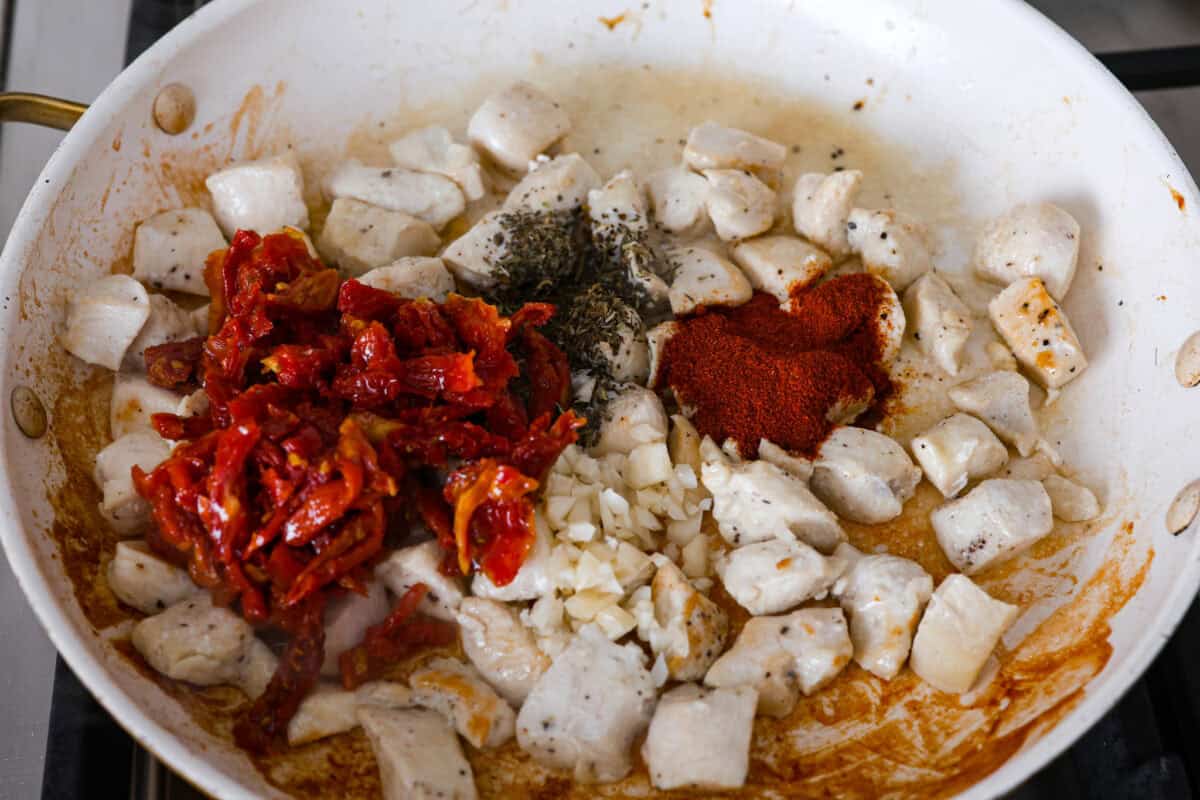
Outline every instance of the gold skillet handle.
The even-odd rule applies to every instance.
[[[86,105],[39,94],[12,92],[14,93],[0,93],[0,123],[9,122],[24,122],[65,131],[70,129],[87,109]]]

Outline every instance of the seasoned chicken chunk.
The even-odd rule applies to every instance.
[[[706,218],[706,201],[709,184],[704,177],[683,167],[672,167],[651,173],[647,181],[647,188],[656,222],[666,231],[677,234],[694,232]]]
[[[456,183],[468,201],[480,200],[485,192],[484,176],[478,155],[467,145],[456,143],[447,129],[440,126],[432,125],[413,130],[390,144],[389,149],[393,162],[398,166],[412,170],[443,175]]]
[[[1086,521],[1095,518],[1100,512],[1099,504],[1093,492],[1086,487],[1057,475],[1050,475],[1042,479],[1042,484],[1050,498],[1054,516],[1065,521],[1072,522]]]
[[[191,580],[186,570],[176,567],[153,553],[143,541],[123,541],[117,543],[115,553],[106,570],[107,583],[115,596],[122,602],[147,614],[155,614],[202,591]]]
[[[722,609],[695,589],[678,567],[668,562],[659,566],[652,583],[652,596],[656,620],[659,626],[667,632],[667,639],[670,643],[663,652],[670,678],[682,681],[701,679],[723,648],[729,625],[727,616]]]
[[[968,412],[980,418],[1004,441],[1015,447],[1021,456],[1030,456],[1040,440],[1039,430],[1030,405],[1029,385],[1025,378],[1014,371],[999,370],[951,388],[948,392],[948,397],[959,410]]]
[[[517,717],[517,739],[521,747],[543,765],[570,770],[575,780],[582,782],[609,782],[622,779],[632,767],[631,746],[650,721],[656,698],[655,684],[644,664],[645,656],[636,645],[619,645],[612,642],[595,626],[585,625],[534,686]]]
[[[752,297],[753,291],[750,284],[735,265],[711,250],[698,246],[672,248],[666,256],[676,267],[674,278],[670,286],[670,303],[672,312],[677,316],[689,314],[701,306],[719,305],[736,306],[745,303]]]
[[[537,164],[509,193],[504,204],[505,211],[568,211],[581,207],[587,201],[589,193],[601,186],[600,178],[593,168],[577,153],[569,153]]]
[[[334,263],[350,277],[358,276],[374,268],[389,264],[404,256],[429,256],[435,252],[439,244],[439,238],[431,225],[404,212],[386,210],[352,198],[338,197],[333,203],[318,241],[320,251],[326,260]]]
[[[508,236],[504,224],[505,212],[495,211],[485,215],[463,235],[448,245],[441,257],[450,271],[458,281],[478,290],[486,290],[495,286],[499,273],[497,266],[508,254]]]
[[[166,343],[192,338],[197,335],[194,319],[191,314],[163,295],[149,295],[150,314],[136,337],[128,348],[122,362],[122,369],[133,371],[145,371],[146,367],[144,352],[147,348]]]
[[[535,516],[535,541],[513,580],[503,586],[496,586],[485,573],[476,573],[471,583],[471,590],[474,595],[495,600],[507,602],[533,600],[541,597],[555,588],[549,568],[551,556],[551,544],[553,537],[544,517],[539,511]]]
[[[1040,278],[1028,278],[1012,284],[989,302],[989,314],[995,328],[1003,337],[1017,359],[1040,384],[1049,389],[1060,388],[1083,372],[1088,363],[1080,343],[1064,312],[1051,296]]]
[[[536,681],[549,666],[551,660],[538,648],[532,633],[521,622],[515,610],[507,604],[479,597],[468,597],[463,600],[456,617],[460,629],[463,651],[480,674],[507,700],[516,707],[523,703]]]
[[[356,715],[370,742],[380,773],[384,800],[475,800],[477,795],[471,766],[464,756],[456,735],[444,718],[436,712],[422,709],[394,709],[363,706],[356,709]]]
[[[795,185],[792,211],[794,228],[798,233],[824,249],[836,259],[841,259],[850,253],[850,245],[847,236],[847,223],[862,181],[862,173],[857,170],[846,170],[829,174],[810,173],[801,175]]]
[[[650,356],[648,339],[636,310],[617,299],[613,298],[605,301],[611,312],[621,320],[615,327],[614,336],[616,340],[614,353],[614,343],[607,340],[598,341],[595,345],[595,353],[607,362],[610,374],[614,380],[625,383],[644,384],[648,379],[650,367]]]
[[[736,240],[745,239],[769,230],[773,226],[776,210],[775,192],[766,184],[752,174],[739,169],[706,169],[703,173],[709,185],[706,197],[706,208],[718,236],[725,240]]]
[[[861,667],[885,680],[890,680],[898,674],[908,657],[914,629],[933,590],[933,580],[918,563],[893,555],[864,555],[849,545],[841,545],[835,554],[851,564],[833,590],[849,619],[850,636],[853,643],[854,659]]]
[[[453,659],[437,658],[423,665],[410,676],[412,699],[416,704],[439,712],[451,722],[460,735],[476,748],[492,748],[500,746],[513,737],[515,715],[512,709],[479,675],[470,665]]]
[[[606,408],[600,428],[598,440],[593,452],[597,456],[612,453],[628,454],[639,445],[667,439],[668,421],[661,399],[651,390],[631,384],[622,388],[617,396],[610,401]]]
[[[965,575],[951,574],[945,578],[932,595],[913,642],[911,664],[915,673],[940,691],[957,693],[966,692],[972,687],[1000,638],[1016,619],[1020,608],[991,597]]]
[[[1008,450],[984,423],[967,414],[958,413],[941,421],[912,440],[911,450],[930,481],[947,499],[957,495],[970,481],[993,474],[1007,462]]]
[[[429,591],[418,607],[419,611],[440,619],[452,621],[463,598],[462,580],[455,576],[445,576],[439,569],[442,558],[442,551],[436,540],[429,541],[395,550],[375,567],[375,575],[396,595],[402,597],[415,584],[422,583],[429,587]]]
[[[984,481],[963,497],[946,503],[934,510],[930,517],[939,545],[956,568],[970,576],[992,564],[1017,554],[1050,532],[1053,526],[1051,500],[1041,482],[1034,480],[990,479]]]
[[[67,351],[84,361],[114,370],[119,369],[126,354],[150,316],[151,310],[149,295],[140,282],[126,275],[107,275],[82,287],[68,304],[65,331],[60,341]]]
[[[427,298],[437,303],[444,303],[448,295],[456,290],[454,281],[442,260],[437,257],[401,257],[391,264],[373,269],[356,278],[360,283],[410,299]]]
[[[488,153],[497,164],[513,172],[523,172],[532,160],[569,132],[571,120],[557,102],[530,84],[519,82],[489,96],[471,118],[468,125],[468,137],[472,144]]]
[[[913,494],[922,474],[900,445],[885,435],[862,428],[840,427],[832,432],[819,449],[810,484],[813,493],[839,515],[855,521],[870,524],[886,522],[900,515],[904,504]]]
[[[974,321],[968,308],[954,293],[949,284],[935,272],[929,271],[915,280],[904,293],[904,308],[907,321],[922,352],[931,359],[944,371],[956,376],[961,366],[964,349],[974,327]]]
[[[398,683],[382,681],[364,683],[352,692],[331,684],[320,684],[302,700],[295,714],[289,722],[287,732],[288,744],[294,747],[351,730],[359,725],[356,712],[359,707],[390,708],[408,708],[413,706],[412,693],[408,688]]]
[[[684,159],[688,166],[698,171],[710,169],[762,170],[776,170],[781,168],[786,157],[786,148],[780,144],[740,129],[723,126],[713,121],[705,121],[690,131],[683,153]]]
[[[809,459],[793,455],[782,448],[765,439],[760,439],[758,455],[760,460],[774,465],[807,484],[811,477],[813,470],[813,462]]]
[[[465,209],[465,199],[462,191],[454,181],[444,175],[415,171],[398,167],[369,167],[354,159],[350,159],[337,167],[329,176],[326,183],[326,193],[333,198],[352,198],[386,210],[404,213],[421,220],[439,230]]]
[[[918,278],[933,269],[928,233],[923,225],[904,213],[893,210],[867,210],[856,208],[849,213],[847,225],[847,239],[850,249],[859,255],[867,271],[883,278],[898,292],[903,291]]]
[[[207,296],[209,290],[203,279],[204,264],[209,252],[226,248],[226,241],[211,214],[200,208],[185,208],[160,213],[140,223],[135,230],[133,257],[133,277],[154,288],[178,291]]]
[[[349,592],[328,602],[324,617],[324,659],[320,674],[327,676],[339,675],[339,655],[361,643],[368,628],[381,622],[387,617],[391,607],[384,584],[377,580],[366,582],[367,595]]]
[[[898,355],[901,349],[907,322],[903,306],[899,297],[889,284],[880,276],[872,276],[880,291],[880,298],[877,312],[876,327],[880,340],[880,362],[888,366]]]
[[[133,534],[148,524],[150,517],[150,506],[135,491],[131,474],[132,467],[136,465],[148,473],[171,454],[171,444],[152,431],[138,431],[124,435],[97,453],[93,477],[103,496],[100,506],[100,512],[119,534]]]
[[[716,570],[729,594],[752,615],[776,614],[786,611],[807,600],[823,598],[841,575],[847,564],[838,557],[825,557],[804,542],[772,539],[736,548],[717,560]]]
[[[753,289],[770,293],[782,302],[788,302],[792,292],[806,287],[818,280],[832,268],[832,260],[824,251],[795,236],[773,235],[760,237],[737,243],[731,250],[732,259],[741,269]]]
[[[626,169],[617,173],[599,188],[590,190],[587,195],[587,205],[594,238],[601,242],[627,230],[637,233],[649,229],[649,219],[644,190],[632,172]]]
[[[1053,298],[1060,301],[1065,297],[1075,274],[1078,256],[1080,227],[1071,215],[1054,204],[1044,203],[1018,205],[986,226],[976,245],[974,260],[976,273],[986,280],[1005,285],[1030,277],[1041,278]]]
[[[177,413],[184,398],[172,391],[151,384],[144,376],[118,373],[114,382],[110,407],[110,433],[115,441],[128,433],[152,431],[150,417],[157,413]]]
[[[685,787],[692,790],[714,790],[739,788],[744,784],[749,764],[749,753],[756,702],[756,691],[749,687],[711,689],[688,683],[677,687],[664,694],[657,706],[641,751],[652,783],[658,789],[667,790]]]
[[[840,608],[809,608],[778,616],[760,616],[748,620],[731,648],[714,663],[705,677],[705,684],[716,687],[751,686],[758,692],[757,712],[776,717],[788,716],[794,708],[800,692],[810,696],[834,679],[851,660],[853,650],[844,614]]]
[[[210,175],[205,182],[212,198],[213,214],[225,237],[231,237],[240,229],[252,230],[264,235],[275,232],[286,226],[307,229],[309,225],[309,214],[303,198],[303,177],[298,161],[293,154],[280,156],[234,165]]]

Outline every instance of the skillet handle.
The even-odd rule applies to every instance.
[[[70,129],[87,109],[86,105],[54,97],[29,93],[0,93],[0,123],[9,122],[24,122],[66,131]]]

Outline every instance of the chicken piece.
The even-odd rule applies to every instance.
[[[737,169],[707,169],[703,173],[709,184],[705,202],[709,216],[719,237],[725,240],[736,240],[745,239],[769,230],[774,223],[777,204],[774,191],[765,183],[750,173]]]
[[[822,599],[844,571],[845,563],[837,557],[825,557],[804,542],[773,539],[743,546],[731,551],[717,561],[716,570],[729,594],[752,615],[776,614],[786,611],[809,599]]]
[[[674,464],[690,466],[697,477],[701,474],[702,465],[700,451],[701,437],[693,424],[683,415],[676,414],[670,417],[671,426],[668,441],[669,453]]]
[[[657,171],[648,176],[647,187],[650,200],[657,224],[670,233],[679,234],[695,232],[706,218],[706,200],[710,183],[702,176],[680,166]]]
[[[1029,278],[1013,283],[989,302],[989,314],[995,328],[1003,337],[1017,359],[1040,384],[1049,389],[1058,389],[1080,375],[1088,364],[1080,343],[1064,312],[1050,295],[1040,278]]]
[[[457,736],[441,715],[436,712],[422,709],[394,709],[363,706],[357,708],[356,715],[370,742],[380,773],[383,800],[475,800],[477,796],[472,769],[462,752]]]
[[[1091,520],[1100,514],[1099,504],[1093,492],[1086,487],[1057,475],[1050,475],[1042,479],[1042,484],[1050,498],[1054,516],[1067,522],[1077,522]]]
[[[875,524],[886,522],[900,515],[904,504],[913,494],[922,474],[899,444],[883,434],[862,428],[839,427],[829,435],[818,451],[809,485],[814,494],[840,516],[862,523]]]
[[[813,462],[809,459],[793,455],[782,448],[765,439],[760,439],[758,455],[760,460],[772,464],[792,476],[807,484],[813,474]]]
[[[427,298],[436,303],[444,303],[448,295],[456,290],[453,278],[440,258],[424,257],[403,257],[391,264],[373,269],[356,278],[360,283],[410,299]]]
[[[343,690],[340,686],[320,684],[302,700],[296,712],[289,722],[287,732],[288,744],[293,747],[348,731],[358,726],[357,709],[363,707],[399,709],[413,707],[412,692],[400,683],[381,681],[363,683],[354,691]]]
[[[204,414],[209,411],[210,405],[207,393],[202,388],[197,390],[181,398],[175,411],[177,415],[185,418]]]
[[[977,243],[974,256],[975,271],[982,279],[1005,285],[1030,277],[1040,278],[1053,298],[1060,301],[1065,297],[1075,274],[1078,259],[1080,226],[1070,214],[1055,205],[1044,203],[1019,205],[986,225]]]
[[[864,555],[848,544],[843,544],[835,554],[850,565],[833,590],[848,618],[855,661],[864,669],[885,680],[890,680],[897,675],[908,658],[914,629],[933,590],[933,580],[920,565],[908,559],[890,555]]]
[[[99,508],[101,514],[119,534],[127,535],[134,534],[143,528],[150,520],[150,505],[135,491],[130,470],[135,465],[148,472],[168,457],[171,451],[171,445],[152,431],[139,431],[124,435],[108,445],[97,454],[93,478],[103,494]]]
[[[674,680],[684,681],[701,679],[722,651],[729,628],[728,617],[722,609],[695,589],[678,567],[669,562],[659,565],[652,584],[652,596],[656,621],[667,633],[670,644],[663,652],[670,678]]]
[[[844,614],[840,608],[809,608],[778,616],[755,617],[748,620],[731,648],[714,663],[705,677],[705,684],[715,687],[751,686],[758,695],[757,712],[770,716],[783,717],[793,712],[800,692],[811,695],[832,681],[850,662],[853,650]]]
[[[495,211],[485,215],[463,235],[448,245],[441,257],[450,271],[458,281],[477,290],[486,290],[494,287],[500,272],[496,265],[503,261],[508,254],[508,236],[503,223],[505,212]]]
[[[646,334],[648,353],[647,387],[656,388],[659,368],[666,343],[679,329],[678,323],[669,319],[649,329]]]
[[[497,587],[484,573],[476,573],[471,583],[471,590],[474,595],[494,600],[506,602],[533,600],[541,597],[553,589],[554,585],[549,568],[553,537],[545,519],[540,512],[535,512],[535,540],[533,545],[513,580],[503,586]]]
[[[1051,499],[1038,480],[989,479],[984,481],[963,497],[943,504],[931,513],[930,519],[941,548],[957,569],[972,576],[992,564],[1006,559],[1022,551],[1050,532],[1053,526]]]
[[[147,348],[166,343],[192,338],[197,335],[194,319],[189,311],[184,310],[164,295],[149,295],[150,314],[137,336],[127,349],[122,362],[122,368],[126,370],[144,372],[146,368],[144,352]]]
[[[461,736],[476,748],[493,748],[501,746],[513,737],[515,716],[511,707],[479,675],[471,666],[455,659],[437,658],[426,663],[411,674],[410,681],[413,701],[420,706],[437,711],[447,718]]]
[[[601,242],[611,241],[617,245],[627,232],[640,233],[650,228],[644,190],[632,172],[626,169],[619,172],[600,187],[589,191],[587,197],[588,214],[591,221],[594,240]]]
[[[1013,371],[1002,370],[993,372],[951,388],[948,392],[948,397],[959,410],[968,412],[980,418],[1004,441],[1015,447],[1021,456],[1030,456],[1040,440],[1039,430],[1030,405],[1029,385],[1024,377]]]
[[[785,235],[772,235],[737,243],[731,250],[731,256],[755,290],[768,292],[784,303],[788,302],[792,292],[810,286],[832,268],[832,261],[828,254],[799,238]]]
[[[946,498],[954,497],[966,487],[969,481],[993,474],[1007,462],[1008,450],[984,423],[967,414],[957,413],[939,422],[935,426],[912,440],[911,449],[927,478]]]
[[[318,241],[320,251],[326,260],[334,263],[351,278],[406,256],[431,256],[439,246],[439,238],[431,225],[404,212],[387,210],[352,198],[338,197],[333,203]]]
[[[287,225],[304,230],[309,227],[309,214],[303,198],[303,177],[298,161],[293,154],[281,156],[234,165],[210,175],[205,182],[212,199],[213,214],[225,237],[232,237],[237,230],[251,230],[263,235],[273,233]]]
[[[626,276],[635,289],[639,290],[639,304],[645,313],[657,315],[666,312],[669,308],[669,287],[663,278],[659,273],[665,269],[664,265],[644,242],[626,237],[620,240],[619,258],[626,268]]]
[[[823,552],[832,552],[838,543],[845,540],[845,535],[835,515],[825,507],[801,480],[773,464],[761,460],[732,464],[724,457],[706,458],[701,470],[702,483],[713,496],[712,515],[723,538],[734,546],[774,539],[795,537]]]
[[[274,670],[276,659],[268,647],[255,637],[253,628],[228,608],[216,607],[208,594],[202,592],[136,624],[131,633],[131,643],[153,669],[169,677],[201,686],[235,685],[252,698],[260,695]]]
[[[135,230],[133,257],[133,277],[151,287],[208,296],[209,290],[203,278],[204,265],[209,252],[226,248],[226,241],[211,214],[200,208],[185,208],[160,213],[140,223]]]
[[[904,308],[907,321],[922,352],[931,359],[944,371],[951,375],[957,375],[961,365],[964,349],[974,327],[974,321],[968,308],[954,293],[949,284],[935,272],[929,271],[915,280],[904,293]]]
[[[366,582],[366,595],[350,592],[329,601],[324,614],[324,659],[321,670],[323,676],[331,677],[339,675],[339,655],[361,643],[368,628],[381,622],[387,617],[391,607],[384,584],[378,580]]]
[[[83,287],[68,303],[66,318],[66,329],[60,341],[67,351],[86,362],[115,370],[119,369],[125,356],[149,317],[151,309],[149,296],[142,284],[127,275],[107,275]]]
[[[504,203],[505,211],[518,211],[549,212],[568,211],[581,207],[587,200],[590,192],[599,189],[601,182],[595,170],[577,153],[571,153],[540,162],[511,190]]]
[[[115,596],[123,603],[147,614],[155,614],[181,601],[202,592],[191,580],[186,570],[178,568],[153,553],[143,541],[123,541],[117,543],[115,553],[106,570],[107,583]]]
[[[593,450],[593,455],[600,456],[612,453],[628,454],[641,444],[665,440],[668,432],[668,420],[661,400],[652,390],[630,384],[622,387],[619,393],[606,406],[601,424],[597,443]]]
[[[173,391],[153,385],[144,376],[118,373],[114,382],[110,407],[110,433],[115,441],[128,433],[153,431],[150,419],[156,413],[177,413],[183,399]]]
[[[446,176],[395,167],[369,167],[354,159],[350,159],[337,167],[326,180],[326,194],[333,198],[352,198],[379,208],[404,213],[421,220],[439,230],[462,213],[465,207],[465,198],[457,184]]]
[[[736,128],[726,127],[712,121],[707,121],[695,127],[690,131],[683,153],[684,162],[697,171],[712,169],[755,170],[777,170],[781,168],[786,157],[786,149],[783,145]]]
[[[571,127],[569,117],[557,102],[526,82],[518,82],[489,96],[471,118],[468,125],[468,138],[474,146],[483,150],[499,165],[515,173],[524,172],[531,161],[568,133]]]
[[[969,578],[959,574],[951,574],[945,578],[932,595],[913,642],[911,666],[918,676],[940,691],[955,693],[966,692],[972,687],[1001,637],[1015,620],[1019,612],[1019,607],[992,598]]]
[[[933,269],[931,250],[926,229],[918,221],[896,210],[867,210],[856,208],[850,212],[847,223],[847,239],[850,249],[860,256],[866,271],[884,278],[898,292],[903,291],[918,278]]]
[[[478,155],[467,145],[456,143],[447,129],[440,126],[432,125],[413,130],[390,144],[389,149],[393,162],[398,166],[412,170],[443,175],[456,183],[468,202],[481,199],[485,192],[484,176]]]
[[[848,220],[862,181],[862,173],[857,170],[847,170],[828,174],[810,173],[801,175],[795,185],[793,207],[793,225],[798,233],[827,251],[837,260],[844,258],[851,250],[847,234]]]
[[[668,251],[667,258],[677,266],[669,293],[671,310],[677,317],[691,313],[701,306],[721,305],[736,306],[747,302],[752,297],[753,288],[737,267],[723,257],[704,247],[691,246],[684,248],[674,248]]]
[[[749,753],[756,703],[756,691],[749,687],[713,689],[685,683],[665,693],[657,706],[641,751],[653,785],[661,791],[685,787],[691,790],[715,790],[740,788],[745,782],[749,764]]]
[[[460,629],[463,651],[482,676],[515,708],[521,705],[540,676],[550,666],[550,659],[539,649],[531,632],[521,622],[515,610],[507,604],[483,598],[468,597],[463,600],[456,617]]]
[[[536,683],[518,714],[516,735],[520,747],[545,766],[568,769],[579,782],[613,782],[627,775],[632,766],[631,747],[650,721],[657,695],[652,675],[644,666],[645,654],[635,645],[616,645],[593,625],[585,625]]]
[[[448,576],[441,573],[442,550],[435,539],[406,547],[394,551],[375,567],[375,574],[397,597],[402,597],[414,584],[423,583],[430,589],[418,607],[418,611],[443,620],[454,621],[456,612],[463,599],[462,580],[455,576]]]
[[[650,358],[648,339],[636,310],[614,297],[604,300],[610,312],[620,320],[614,333],[617,339],[617,348],[614,354],[612,343],[608,339],[596,341],[594,352],[608,364],[609,372],[614,380],[624,383],[644,384],[649,376]]]

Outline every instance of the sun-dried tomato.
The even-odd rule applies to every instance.
[[[430,589],[425,583],[416,583],[406,592],[383,621],[367,630],[362,643],[342,653],[339,657],[339,667],[343,687],[351,691],[366,682],[378,678],[386,668],[423,646],[440,646],[452,643],[458,637],[454,625],[419,614],[416,610]]]
[[[538,483],[515,467],[492,459],[483,459],[461,467],[448,477],[444,491],[445,498],[454,508],[453,530],[459,568],[462,574],[470,574],[473,565],[478,565],[498,587],[511,582],[535,538],[533,507],[527,496],[538,488]]]
[[[527,410],[528,415],[534,419],[553,413],[555,409],[567,404],[570,388],[570,372],[567,359],[560,349],[535,329],[527,327],[521,331],[520,338],[526,352],[525,369],[531,387]]]
[[[166,388],[177,388],[191,385],[196,380],[205,341],[204,337],[195,337],[189,339],[164,343],[146,348],[143,354],[145,361],[148,380],[155,385]]]
[[[514,443],[509,456],[510,462],[525,474],[541,480],[565,448],[576,441],[578,436],[577,431],[586,425],[587,420],[578,416],[572,411],[567,411],[550,424],[550,414],[544,414],[534,421],[523,436]]]

